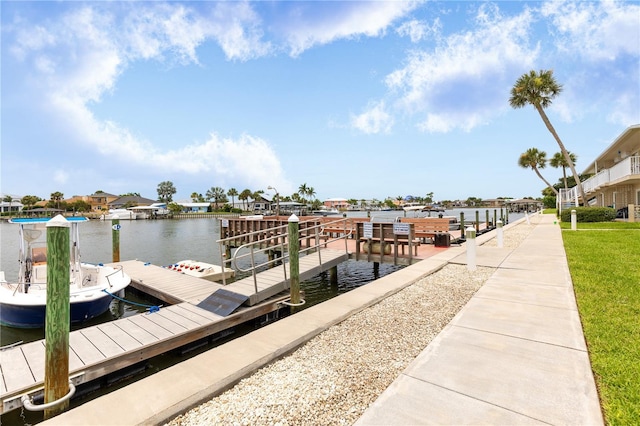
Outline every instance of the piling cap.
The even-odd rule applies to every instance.
[[[293,214],[288,218],[288,222],[299,222],[299,218],[294,214]]]
[[[69,221],[63,217],[63,216],[59,214],[53,218],[46,223],[46,228],[53,227],[64,227],[69,228],[70,226]]]

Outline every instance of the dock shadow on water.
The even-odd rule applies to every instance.
[[[233,328],[216,334],[131,366],[125,369],[77,387],[76,396],[71,400],[70,409],[142,379],[250,332],[290,315],[290,308],[286,307]],[[402,269],[403,266],[351,260],[347,260],[337,266],[337,281],[332,282],[330,272],[323,272],[301,283],[301,289],[304,293],[305,305],[295,310],[303,310]],[[114,300],[110,306],[110,310],[101,316],[81,325],[71,328],[74,330],[146,312],[145,306],[163,304],[161,302],[141,293],[134,289],[128,288],[125,295],[126,302]],[[0,418],[0,425],[31,425],[43,422],[43,413],[17,409],[4,414]],[[28,342],[44,338],[44,329],[14,329],[2,327],[2,345],[12,344],[18,341]],[[37,405],[44,402],[36,400]]]

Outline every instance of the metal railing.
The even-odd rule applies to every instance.
[[[289,241],[288,224],[255,231],[218,240],[221,257],[221,267],[230,267],[241,273],[250,273],[253,279],[255,292],[258,293],[257,278],[258,271],[275,266],[280,262],[283,267],[285,281],[289,280],[287,273],[287,265]],[[347,218],[311,225],[315,220],[300,222],[300,227],[298,239],[301,255],[316,252],[321,266],[322,264],[322,247],[334,241],[344,240],[345,252],[348,252],[347,239],[352,236],[353,232],[347,225]],[[250,241],[236,247],[230,259],[225,259],[226,246],[241,239],[249,239]],[[339,229],[339,225],[342,225],[342,231],[339,236],[332,237],[324,230],[329,226],[334,233]],[[256,258],[261,255],[267,256],[267,260],[257,263]],[[223,273],[223,285],[226,285],[226,277]],[[240,267],[242,263],[249,264],[249,267]],[[280,255],[274,256],[275,252]]]
[[[608,184],[633,175],[640,175],[640,156],[631,156],[622,160],[611,168],[602,170],[595,175],[584,181],[582,183],[585,194],[589,194]],[[577,194],[577,186],[575,186],[564,192],[560,202],[565,203],[572,202],[580,194]]]

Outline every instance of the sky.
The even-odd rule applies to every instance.
[[[518,156],[533,146],[550,157],[560,149],[533,106],[513,110],[507,101],[515,81],[526,72],[551,69],[563,89],[546,111],[567,149],[577,155],[576,167],[580,173],[629,126],[640,123],[640,6],[639,2],[536,1],[395,1],[391,2],[217,1],[172,2],[154,1],[1,1],[1,193],[20,196],[35,195],[48,200],[52,192],[62,192],[65,198],[102,191],[114,194],[136,193],[156,200],[158,184],[170,180],[177,190],[173,201],[189,200],[192,193],[204,194],[212,187],[247,189],[291,196],[303,184],[314,189],[316,198],[375,199],[433,195],[434,200],[540,197],[545,185],[530,169],[518,167]],[[548,167],[540,171],[552,184],[562,177],[562,170]]]

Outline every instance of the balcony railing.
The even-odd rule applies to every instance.
[[[609,169],[602,170],[595,175],[584,181],[582,185],[586,195],[593,193],[600,188],[609,184],[634,175],[640,175],[640,156],[631,156],[624,159]],[[579,194],[577,192],[577,186],[573,186],[568,192],[560,191],[562,204],[567,204],[573,202]]]

